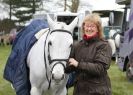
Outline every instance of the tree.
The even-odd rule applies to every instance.
[[[44,9],[43,10],[46,12],[52,12],[65,11],[77,12],[79,6],[80,0],[43,0],[43,6],[46,6],[42,8]],[[58,9],[60,10],[55,10]]]
[[[15,23],[9,19],[3,19],[5,20],[0,20],[0,24],[1,28],[0,26],[0,31],[5,31],[5,33],[9,33],[11,29],[16,27]]]
[[[64,0],[64,11],[68,10],[67,9],[66,6],[67,8],[67,0]]]
[[[17,20],[16,21],[16,22],[23,23],[31,19],[36,10],[40,9],[39,8],[40,3],[41,5],[41,0],[4,0],[4,2],[10,5],[10,20],[13,15],[19,19]]]
[[[76,13],[78,9],[80,1],[78,0],[72,0],[68,2],[71,2],[71,5],[67,4],[67,0],[63,1],[65,2],[64,6],[64,10],[65,12],[67,10],[67,6],[68,7],[70,11]]]
[[[80,1],[79,3],[79,0],[71,0],[72,4],[70,8],[71,12],[72,12],[76,13],[78,9]]]

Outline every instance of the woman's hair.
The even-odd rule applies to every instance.
[[[103,39],[103,32],[101,19],[99,15],[100,14],[94,13],[87,15],[84,19],[82,25],[82,31],[84,34],[84,28],[85,22],[91,22],[95,23],[98,29],[98,37],[101,39]]]

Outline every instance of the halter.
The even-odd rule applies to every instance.
[[[112,39],[116,40],[115,39],[115,36],[116,38],[117,34],[121,34],[117,32],[115,33],[114,34],[111,38]]]
[[[50,47],[50,43],[48,43],[48,57],[49,65],[50,65],[54,62],[56,62],[53,66],[51,70],[51,73],[55,65],[60,64],[64,67],[65,70],[65,66],[61,61],[69,62],[68,61],[68,59],[51,59],[49,47]],[[64,32],[70,34],[72,37],[72,33],[69,31],[60,29],[57,29],[53,30],[47,34],[46,39],[44,45],[44,49],[46,45],[46,41],[48,37],[48,35],[50,35],[55,32]],[[44,57],[45,65],[46,73],[46,77],[48,81],[49,84],[48,89],[50,89],[51,81],[51,77],[49,80],[48,76],[47,69],[46,59],[45,50],[44,51]],[[50,31],[50,30],[49,29],[49,31]]]

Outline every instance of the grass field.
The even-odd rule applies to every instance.
[[[111,79],[112,88],[113,92],[113,95],[133,95],[133,83],[128,82],[125,76],[125,73],[121,72],[118,68],[116,64],[114,64],[113,60],[110,68],[108,72]],[[10,52],[10,46],[1,47],[0,45],[0,95],[16,95],[13,89],[11,88],[10,83],[3,79],[3,73],[6,61]],[[67,95],[72,95],[73,88],[71,88],[69,90],[69,94]]]
[[[10,52],[10,46],[0,46],[0,95],[15,95],[15,93],[11,87],[9,82],[3,79],[3,73],[6,61]]]

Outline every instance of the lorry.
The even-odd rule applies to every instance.
[[[118,55],[118,59],[117,63],[120,70],[125,71],[126,71],[126,75],[127,79],[131,82],[133,82],[133,0],[116,0],[116,3],[119,4],[124,4],[125,6],[124,11],[124,15],[122,21],[122,35],[120,35],[124,37],[123,38],[121,42],[120,40],[120,45]]]

